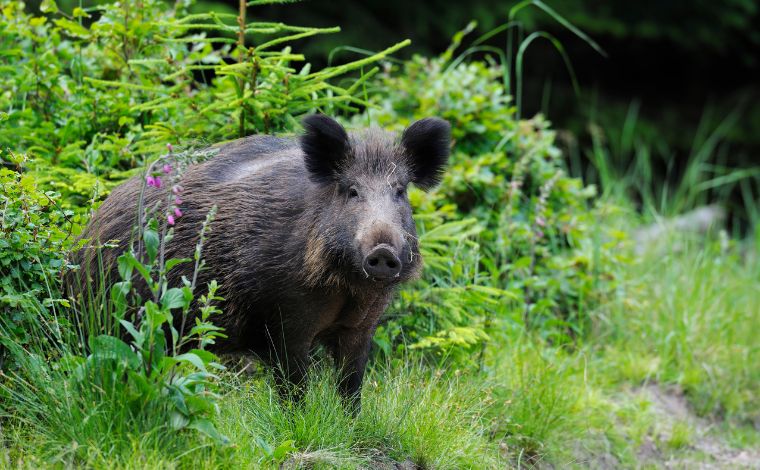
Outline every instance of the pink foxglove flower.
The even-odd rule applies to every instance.
[[[176,205],[181,205],[182,203],[182,201],[180,197],[176,195],[174,201]]]
[[[155,186],[155,178],[152,176],[150,175],[146,177],[146,182],[148,186]]]
[[[167,221],[170,226],[172,226],[175,224],[175,220],[173,215],[171,214],[169,214],[167,218]]]
[[[181,217],[182,215],[182,213],[179,207],[175,207],[174,209],[174,213],[177,217]]]
[[[163,172],[166,174],[170,174],[172,170],[172,169],[171,165],[167,164],[164,164],[163,167]]]
[[[178,185],[175,185],[172,189],[172,190],[175,195],[179,195],[183,190],[182,186]]]
[[[166,145],[169,152],[173,152],[173,147],[171,143],[167,143],[167,145]]]

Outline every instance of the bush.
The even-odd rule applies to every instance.
[[[58,204],[59,195],[52,191],[45,191],[39,187],[31,176],[20,173],[17,169],[23,164],[24,156],[7,153],[8,161],[0,160],[6,166],[0,167],[0,270],[0,326],[6,334],[0,335],[0,371],[5,367],[6,350],[12,343],[27,344],[31,339],[29,334],[38,320],[30,308],[38,301],[49,307],[67,303],[59,294],[59,278],[65,267],[65,250],[71,238],[71,211],[63,211]]]
[[[219,442],[227,440],[216,429],[213,420],[218,411],[216,400],[217,371],[224,369],[214,354],[205,349],[224,333],[211,323],[211,317],[221,312],[215,307],[217,284],[212,281],[201,296],[194,277],[178,286],[169,285],[167,272],[178,264],[193,262],[196,272],[203,268],[202,249],[214,210],[208,214],[199,236],[193,259],[164,259],[165,246],[173,239],[174,217],[182,215],[176,203],[167,201],[168,215],[141,202],[137,205],[143,209],[133,242],[118,259],[120,281],[107,285],[107,276],[92,262],[81,266],[82,276],[70,273],[67,284],[77,292],[68,311],[71,322],[63,322],[32,293],[27,303],[16,307],[22,312],[36,315],[37,323],[21,326],[34,339],[27,345],[8,336],[4,325],[0,325],[1,337],[6,338],[14,359],[20,366],[0,388],[11,399],[2,404],[2,416],[24,416],[25,423],[56,446],[69,445],[62,438],[92,445],[103,453],[121,452],[134,432],[149,432],[156,427],[156,416],[162,417],[159,422],[173,430],[194,429]],[[169,184],[179,177],[179,171],[165,163],[161,175]],[[138,283],[148,286],[149,297],[141,297],[135,288]],[[87,423],[72,430],[66,430],[73,420]],[[149,172],[146,181],[155,181],[156,176]],[[170,200],[180,201],[169,191]],[[73,458],[84,457],[74,451]],[[180,314],[181,322],[173,321]],[[92,407],[99,411],[92,416]],[[96,251],[101,247],[87,247]]]
[[[140,15],[126,1],[63,13],[51,0],[42,3],[46,16],[31,15],[18,3],[2,7],[0,43],[13,53],[0,56],[1,109],[7,110],[0,133],[0,147],[20,148],[32,158],[2,173],[9,236],[11,249],[0,254],[18,273],[9,283],[8,299],[25,298],[6,308],[14,336],[2,335],[22,366],[4,386],[3,415],[13,417],[33,434],[46,436],[54,449],[67,448],[76,462],[93,448],[107,459],[134,444],[137,435],[155,433],[159,422],[175,431],[196,429],[218,441],[225,441],[213,424],[217,409],[217,358],[204,348],[220,333],[213,325],[215,285],[167,284],[166,273],[174,263],[193,262],[201,269],[200,246],[194,260],[164,260],[157,255],[172,236],[171,221],[166,213],[142,212],[135,242],[119,260],[121,279],[111,285],[100,284],[69,310],[77,320],[73,326],[58,317],[58,276],[64,267],[63,254],[73,246],[67,227],[81,222],[112,186],[147,166],[146,178],[177,176],[152,174],[153,163],[169,144],[192,147],[259,132],[287,132],[296,128],[298,115],[317,110],[351,116],[359,126],[371,120],[386,128],[401,129],[415,119],[436,114],[451,122],[456,143],[451,165],[440,188],[432,193],[411,192],[427,269],[423,280],[401,292],[375,339],[381,350],[400,363],[405,346],[426,352],[425,358],[451,358],[457,366],[483,365],[488,343],[499,336],[528,329],[563,345],[585,334],[591,324],[589,313],[615,286],[609,264],[625,261],[614,253],[620,240],[600,229],[589,201],[595,191],[566,175],[548,123],[540,117],[520,121],[504,84],[504,65],[492,60],[452,60],[454,47],[437,59],[414,58],[399,69],[373,67],[374,63],[406,43],[345,65],[314,71],[286,45],[293,39],[333,31],[257,22],[238,25],[234,15],[207,13],[188,15],[181,1],[175,10],[159,0],[146,0]],[[420,462],[468,462],[468,456],[430,451],[425,442],[451,442],[471,416],[456,422],[457,407],[412,410],[410,417],[429,425],[425,439],[417,440],[414,427],[387,445],[413,450]],[[274,436],[269,451],[263,445],[264,461],[282,462],[291,436]],[[527,447],[551,434],[539,425],[519,437],[511,428],[499,431],[514,436],[512,442]],[[387,409],[405,408],[417,391],[411,389],[409,397],[391,393]],[[197,320],[188,330],[175,328],[175,315]],[[151,294],[145,299],[136,295],[133,282],[146,283]],[[257,33],[257,47],[246,47],[245,36]],[[481,448],[481,436],[469,436],[473,449]],[[61,193],[42,193],[32,181]],[[458,424],[449,430],[438,425],[447,419]],[[161,437],[150,443],[159,449],[168,442]],[[396,419],[373,424],[391,429]],[[390,383],[377,390],[391,390],[402,385]],[[87,423],[67,431],[71,422]],[[359,77],[346,74],[361,69]]]

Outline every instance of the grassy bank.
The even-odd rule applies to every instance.
[[[347,413],[335,391],[334,378],[327,367],[316,368],[304,399],[300,403],[282,402],[267,375],[250,362],[234,363],[223,375],[218,430],[229,438],[229,445],[217,446],[193,434],[172,432],[162,418],[167,415],[160,409],[141,414],[137,423],[120,416],[120,396],[82,397],[67,391],[55,370],[29,384],[28,395],[17,397],[17,405],[30,409],[7,418],[3,428],[5,464],[32,469],[40,465],[133,468],[152,467],[233,468],[278,465],[325,468],[393,468],[397,464],[430,468],[490,468],[550,464],[562,466],[611,465],[624,467],[703,464],[742,465],[742,458],[760,455],[760,435],[753,428],[760,418],[760,405],[753,391],[760,387],[756,333],[760,327],[760,293],[756,288],[760,271],[757,261],[739,257],[734,249],[697,242],[675,249],[665,245],[619,273],[622,279],[616,299],[594,312],[594,333],[581,345],[561,348],[507,324],[489,346],[482,367],[461,368],[443,361],[437,367],[412,356],[374,364],[365,384],[362,411],[355,419]]]

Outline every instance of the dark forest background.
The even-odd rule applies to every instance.
[[[742,115],[728,137],[747,151],[746,158],[760,149],[760,44],[760,2],[752,0],[692,1],[553,0],[546,3],[576,26],[591,36],[607,53],[607,58],[601,55],[541,10],[524,8],[517,16],[527,30],[543,29],[558,38],[566,49],[578,77],[582,92],[580,99],[576,97],[561,57],[548,42],[536,41],[526,55],[524,116],[543,111],[558,126],[582,135],[591,119],[605,127],[619,125],[632,103],[640,108],[641,124],[640,135],[654,143],[664,139],[674,151],[688,152],[700,121],[707,118],[706,126],[715,125],[733,111]],[[261,7],[249,10],[249,14],[273,20],[318,26],[341,26],[342,33],[304,41],[301,47],[314,62],[325,61],[331,50],[347,45],[370,50],[379,50],[401,38],[411,38],[412,46],[399,52],[401,58],[417,53],[428,55],[441,53],[448,47],[454,34],[473,20],[478,21],[478,32],[483,33],[507,22],[509,11],[519,2],[490,0],[409,2],[400,0],[328,1],[311,0],[296,4]],[[504,47],[507,34],[500,34],[490,41],[494,46]],[[221,4],[234,11],[237,2],[229,0]]]

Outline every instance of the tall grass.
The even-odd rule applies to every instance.
[[[0,418],[7,428],[15,430],[14,449],[23,458],[33,455],[45,461],[73,465],[89,461],[95,456],[102,459],[116,459],[139,442],[140,448],[160,450],[171,448],[170,407],[166,401],[148,400],[141,404],[139,413],[135,414],[133,398],[126,393],[120,376],[111,368],[80,367],[86,339],[68,331],[66,318],[59,317],[38,303],[36,313],[40,323],[28,332],[32,337],[27,347],[16,346],[11,351],[16,367],[3,372],[0,384]]]
[[[364,393],[364,407],[357,417],[353,417],[336,391],[336,377],[329,367],[318,367],[311,375],[306,393],[299,402],[283,401],[269,377],[242,378],[231,375],[224,377],[227,386],[218,423],[220,431],[230,437],[231,445],[221,448],[192,434],[171,432],[168,426],[166,409],[148,409],[137,419],[121,410],[119,396],[106,396],[107,390],[68,390],[61,376],[53,372],[46,377],[30,376],[29,385],[38,395],[33,404],[30,400],[32,389],[21,402],[17,393],[11,400],[23,405],[27,413],[9,415],[6,437],[12,442],[9,457],[14,463],[23,463],[29,456],[46,465],[134,468],[175,466],[198,468],[273,468],[277,466],[331,468],[371,468],[408,460],[427,468],[494,468],[506,464],[505,456],[492,444],[483,421],[482,381],[445,376],[411,362],[399,367],[377,368],[371,371]],[[32,410],[38,413],[32,418],[27,417]]]
[[[760,386],[756,332],[760,326],[760,293],[754,288],[760,280],[759,260],[742,257],[736,246],[697,240],[689,243],[679,240],[678,250],[647,253],[640,262],[617,271],[622,280],[615,301],[594,312],[595,331],[573,347],[557,347],[510,324],[496,322],[481,369],[442,360],[435,369],[411,356],[396,358],[369,371],[363,393],[363,408],[357,418],[348,413],[336,391],[335,376],[327,363],[314,369],[301,402],[282,401],[268,375],[225,372],[217,426],[231,441],[223,447],[195,433],[174,431],[168,428],[169,411],[155,404],[138,415],[129,412],[128,399],[115,388],[73,386],[66,372],[30,354],[0,402],[7,463],[19,466],[77,466],[129,468],[189,467],[198,468],[278,467],[357,468],[391,466],[408,460],[426,468],[477,468],[530,467],[544,464],[585,466],[611,460],[621,466],[635,466],[640,458],[635,448],[650,440],[670,452],[688,452],[689,446],[675,446],[673,439],[659,441],[655,415],[645,400],[630,398],[624,390],[644,384],[681,387],[697,413],[729,423],[751,422],[760,418],[760,405],[755,392]]]
[[[681,239],[677,250],[654,251],[626,273],[626,292],[604,313],[599,315],[601,341],[608,342],[617,350],[626,352],[627,359],[611,358],[610,366],[633,382],[654,381],[680,385],[700,414],[742,420],[757,420],[760,416],[760,400],[756,392],[760,387],[760,351],[757,340],[760,329],[760,264],[753,258],[742,259],[741,251],[735,248],[722,248],[719,242],[703,248],[699,242],[686,243]]]
[[[733,208],[734,222],[741,222],[742,226],[755,227],[760,218],[760,167],[737,168],[727,165],[726,160],[732,149],[728,137],[742,115],[739,108],[717,120],[710,108],[704,111],[700,125],[695,129],[691,148],[686,155],[681,155],[665,142],[652,143],[641,138],[641,128],[647,124],[640,118],[640,102],[632,101],[619,129],[599,123],[592,108],[589,129],[590,145],[585,147],[573,139],[567,145],[569,167],[574,174],[581,176],[587,183],[599,185],[604,195],[618,201],[631,201],[647,216],[658,215],[672,216],[701,206],[716,203]],[[746,235],[737,231],[736,236]]]

